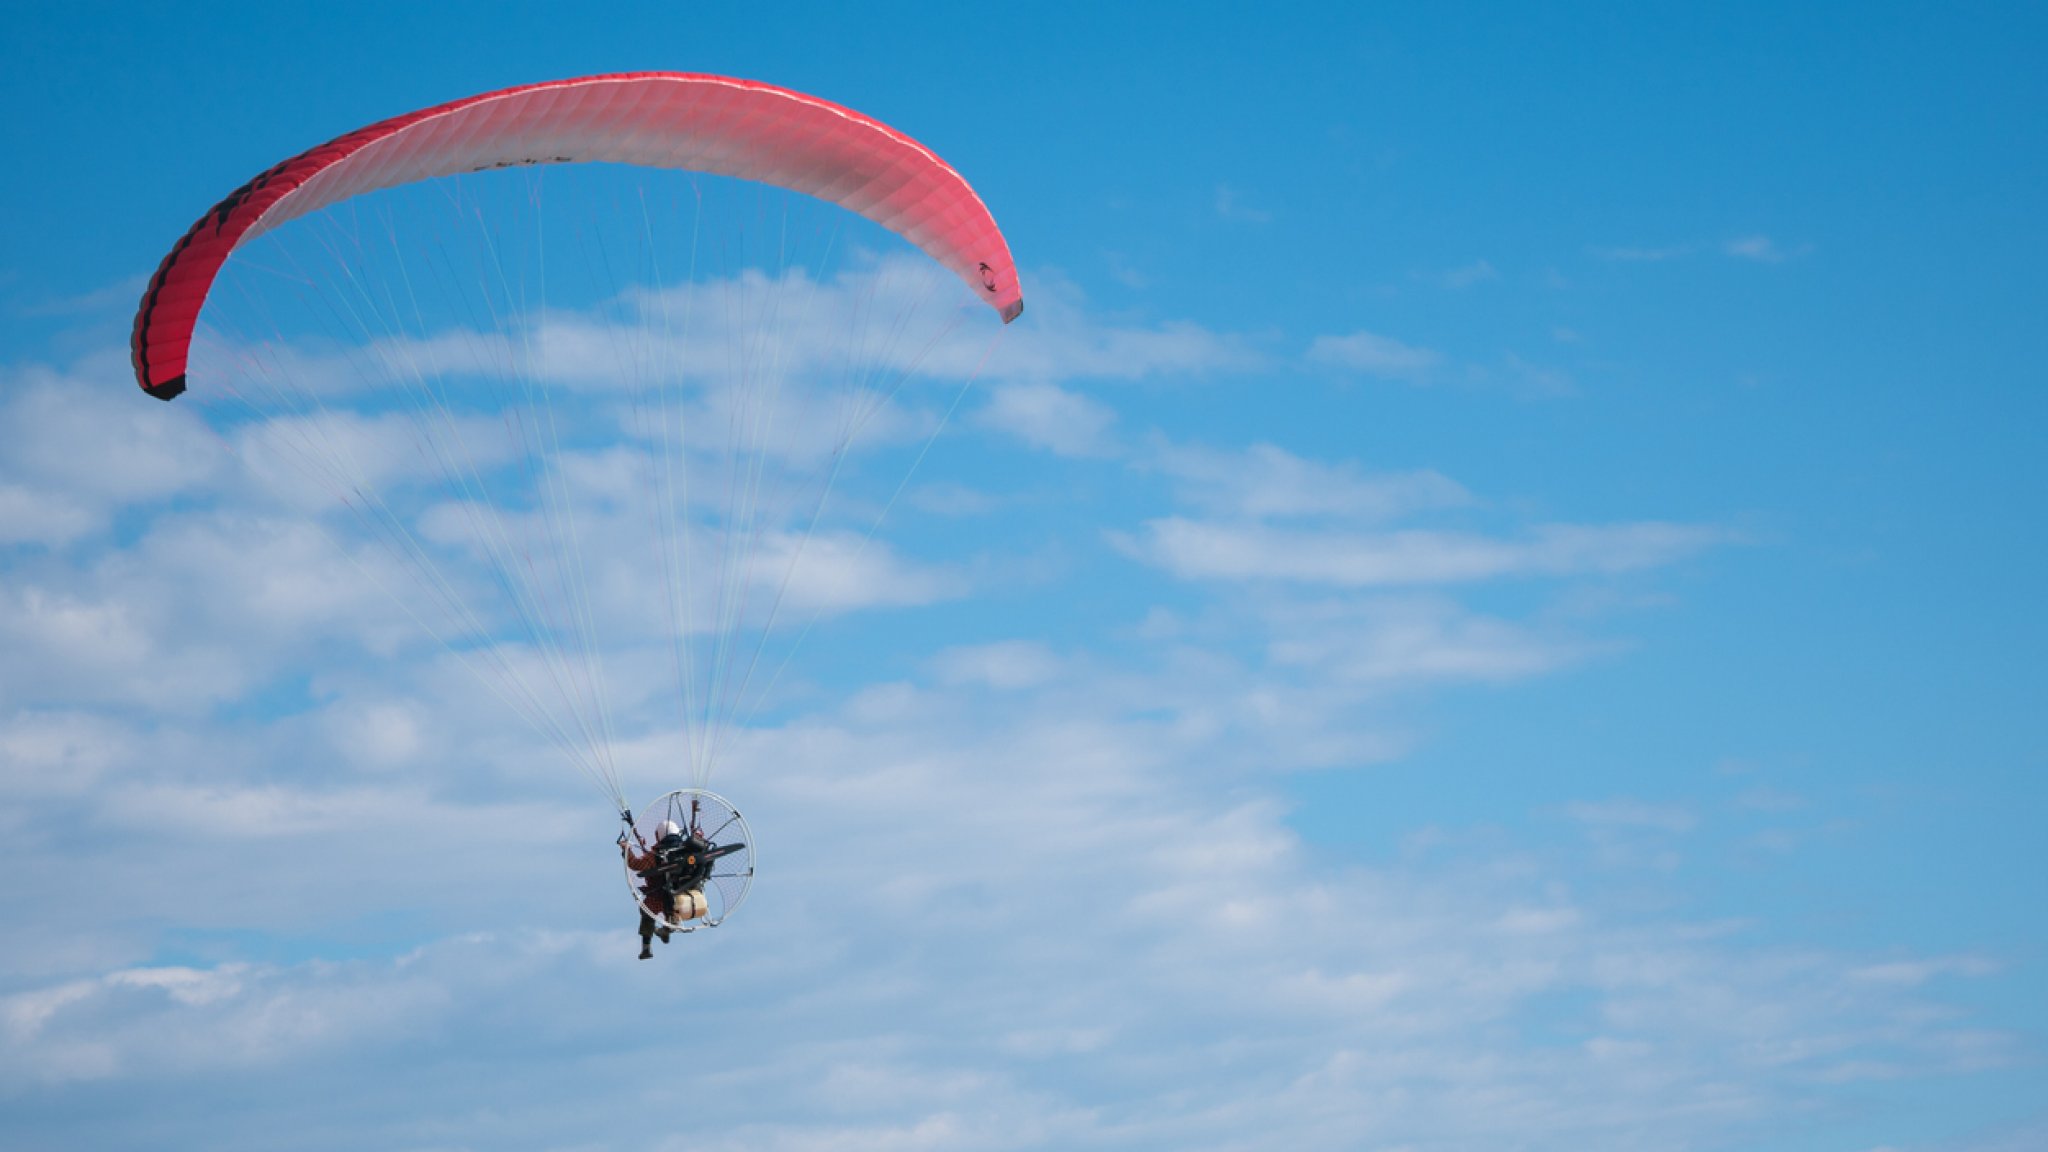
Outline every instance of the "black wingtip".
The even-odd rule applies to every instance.
[[[186,376],[181,374],[162,383],[144,386],[144,391],[151,396],[160,400],[169,401],[186,391]]]

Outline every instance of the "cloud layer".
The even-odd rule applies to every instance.
[[[985,643],[872,629],[893,612],[973,600],[1023,564],[1015,544],[963,544],[997,504],[966,486],[871,537],[851,515],[799,540],[776,520],[751,537],[752,581],[847,632],[813,641],[818,663],[855,672],[781,684],[763,717],[729,727],[718,773],[761,837],[762,877],[741,917],[638,963],[607,810],[463,661],[497,659],[537,684],[575,667],[516,643],[448,653],[382,591],[389,551],[315,523],[309,493],[252,494],[269,445],[301,432],[346,441],[360,466],[402,493],[417,459],[331,412],[321,428],[141,421],[114,357],[18,373],[8,410],[48,434],[0,456],[0,493],[19,493],[1,595],[0,813],[10,932],[0,947],[0,1133],[26,1141],[221,1148],[610,1146],[692,1149],[1685,1147],[1750,1141],[1858,1086],[2010,1066],[2017,1042],[1956,1006],[1948,988],[1998,973],[1989,957],[1836,954],[1686,911],[1681,879],[1710,817],[1622,796],[1560,801],[1570,843],[1540,847],[1481,830],[1419,830],[1369,864],[1302,837],[1289,771],[1372,771],[1419,739],[1397,707],[1437,693],[1531,681],[1621,650],[1565,602],[1583,589],[1642,581],[1738,538],[1717,524],[1531,522],[1442,473],[1299,455],[1280,445],[1183,442],[1132,420],[1117,383],[1276,368],[1239,338],[1183,325],[1107,325],[1054,296],[1047,324],[953,431],[979,451],[1113,476],[1127,502],[1063,522],[1059,544],[1114,577],[1133,606],[1115,634],[1047,634],[991,616]],[[592,755],[636,797],[671,786],[703,753],[678,731],[663,649],[629,627],[662,612],[660,573],[602,561],[636,545],[627,420],[552,459],[585,515],[610,728]],[[1347,370],[1397,375],[1429,366],[1428,355],[1359,332],[1310,355]],[[456,557],[479,546],[459,501],[405,505],[423,541]],[[939,422],[930,397],[877,406],[885,451],[911,451]],[[600,398],[612,382],[573,355],[558,366]],[[1102,588],[1053,574],[1042,595],[1060,604]],[[493,511],[516,536],[530,510],[510,501]],[[1785,808],[1756,802],[1720,819],[1763,820]],[[886,483],[855,510],[871,525]],[[798,304],[833,285],[792,284]]]

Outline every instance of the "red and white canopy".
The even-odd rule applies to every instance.
[[[217,273],[241,240],[359,194],[431,178],[495,168],[557,163],[604,162],[682,169],[757,181],[798,191],[855,211],[911,241],[960,277],[1008,322],[1023,310],[1021,290],[1007,244],[981,199],[957,172],[921,144],[881,123],[832,103],[770,85],[710,75],[674,73],[626,73],[543,83],[479,95],[381,121],[293,157],[255,177],[203,216],[166,256],[150,282],[133,325],[132,355],[142,389],[166,401],[183,392],[192,331]]]

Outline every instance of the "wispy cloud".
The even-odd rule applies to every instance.
[[[1120,540],[1127,552],[1185,579],[1238,581],[1259,580],[1358,588],[1438,585],[1523,577],[1621,573],[1664,565],[1733,539],[1724,529],[1654,522],[1602,526],[1544,525],[1511,540],[1458,532],[1417,530],[1387,532],[1299,531],[1256,525],[1213,523],[1170,517],[1149,521],[1140,533]]]
[[[68,374],[34,366],[12,370],[0,384],[0,425],[18,432],[0,438],[0,542],[63,546],[107,529],[117,511],[140,504],[163,504],[187,492],[209,486],[230,464],[221,441],[189,413],[162,411],[135,389],[124,357],[93,356]]]
[[[1304,358],[1307,365],[1390,380],[1422,383],[1453,382],[1465,386],[1505,392],[1524,400],[1551,400],[1579,395],[1571,374],[1562,368],[1539,364],[1511,351],[1489,361],[1460,361],[1429,348],[1409,344],[1382,334],[1361,331],[1343,335],[1323,335],[1312,340]],[[1558,343],[1575,342],[1576,334],[1559,330]]]
[[[1388,379],[1414,380],[1425,376],[1440,360],[1439,354],[1429,349],[1408,345],[1389,337],[1359,330],[1347,335],[1327,335],[1314,338],[1307,355],[1311,363]]]
[[[1109,276],[1118,283],[1131,290],[1140,290],[1150,286],[1152,280],[1124,253],[1111,251],[1103,255]]]
[[[1248,204],[1239,190],[1229,185],[1219,184],[1215,190],[1214,203],[1216,214],[1222,219],[1247,223],[1262,224],[1270,222],[1272,217],[1270,212]]]
[[[1086,305],[1079,291],[1056,277],[1042,276],[1036,280],[1028,318],[1002,333],[1000,356],[988,357],[986,340],[975,346],[972,360],[956,354],[943,362],[967,375],[977,369],[1004,380],[1057,383],[1081,380],[1175,379],[1259,370],[1269,366],[1269,357],[1248,337],[1183,321],[1136,324],[1103,323]]]
[[[138,742],[124,726],[106,717],[74,708],[46,711],[26,708],[0,720],[0,794],[80,794],[97,787],[100,775],[133,754]]]
[[[1689,810],[1675,806],[1650,804],[1633,800],[1611,800],[1602,802],[1579,802],[1567,806],[1565,812],[1571,819],[1590,827],[1640,829],[1672,833],[1688,832],[1698,821]]]
[[[1398,686],[1411,690],[1427,684],[1498,683],[1530,678],[1575,663],[1590,652],[1593,646],[1500,619],[1472,613],[1444,597],[1399,596],[1350,601],[1324,601],[1275,607],[1269,611],[1275,632],[1268,651],[1276,665],[1302,668],[1331,681],[1366,688]]]
[[[1330,869],[1287,828],[1284,807],[1255,787],[1220,792],[1201,769],[1215,734],[1147,718],[1116,677],[1000,674],[1001,706],[976,703],[986,670],[1040,664],[1043,653],[1012,647],[962,650],[946,659],[939,685],[893,685],[885,717],[862,702],[749,734],[740,753],[758,833],[774,836],[777,891],[715,934],[669,943],[656,965],[634,962],[625,905],[593,907],[579,853],[569,850],[575,825],[499,810],[434,830],[451,809],[345,800],[298,824],[301,851],[267,854],[282,894],[337,873],[383,885],[379,855],[404,854],[414,892],[453,930],[390,954],[297,960],[112,963],[62,978],[17,980],[0,1002],[0,1076],[55,1100],[209,1089],[282,1070],[332,1086],[277,1119],[238,1119],[256,1139],[344,1115],[376,1144],[446,1103],[437,1068],[513,1085],[466,1125],[469,1140],[565,1140],[634,1106],[640,1083],[616,1072],[674,1058],[670,1031],[591,1027],[613,999],[722,1037],[715,1091],[693,1104],[695,1146],[786,1148],[1129,1143],[1192,1148],[1441,1143],[1557,1149],[1610,1145],[1646,1129],[1690,1144],[1737,1143],[1861,1076],[1932,1077],[2018,1059],[2014,1038],[1943,1009],[1928,986],[1987,974],[1967,957],[1870,958],[1806,948],[1788,952],[1584,889],[1513,849],[1441,846],[1403,864]],[[522,828],[546,866],[473,850],[494,829]],[[381,1084],[424,1082],[363,1120],[356,1092],[371,1068]],[[189,913],[218,915],[227,890],[177,877]],[[157,1143],[204,1145],[204,1127],[158,1111]],[[517,906],[570,922],[547,932],[489,926]],[[291,923],[286,901],[235,905],[247,924]],[[551,1056],[544,1079],[526,1066],[539,1037]],[[90,885],[117,861],[75,860]]]
[[[1722,251],[1731,257],[1764,263],[1779,263],[1793,256],[1803,254],[1808,250],[1805,245],[1788,252],[1770,237],[1762,234],[1752,234],[1727,241],[1722,246]]]
[[[1303,458],[1272,444],[1255,444],[1240,452],[1159,442],[1140,463],[1173,479],[1185,500],[1201,508],[1240,517],[1265,518],[1333,517],[1356,520],[1389,520],[1420,512],[1468,505],[1473,498],[1463,487],[1432,469],[1400,473],[1370,473],[1350,462],[1332,464]]]
[[[1652,263],[1670,261],[1702,254],[1719,254],[1732,258],[1764,263],[1779,263],[1792,256],[1804,254],[1811,247],[1803,245],[1789,251],[1768,235],[1748,234],[1717,243],[1692,242],[1659,246],[1649,245],[1630,245],[1591,248],[1590,252],[1598,260],[1626,263]]]
[[[1563,369],[1532,362],[1510,352],[1502,358],[1502,374],[1512,391],[1524,397],[1534,399],[1555,399],[1575,397],[1580,392],[1571,374]]]
[[[1063,669],[1059,658],[1043,644],[1027,641],[1005,641],[991,644],[949,649],[939,654],[934,663],[942,682],[954,684],[975,684],[1000,690],[1012,690],[1039,686],[1053,679]]]
[[[74,317],[104,315],[126,315],[136,308],[147,286],[148,275],[134,275],[88,292],[66,297],[49,298],[16,307],[18,314],[30,317]]]
[[[1466,265],[1438,272],[1425,274],[1423,279],[1442,287],[1454,290],[1468,288],[1478,284],[1496,281],[1501,277],[1498,271],[1489,261],[1481,259]]]
[[[1691,255],[1699,250],[1697,245],[1681,244],[1661,246],[1630,246],[1596,247],[1591,250],[1592,255],[1599,259],[1617,262],[1633,263],[1662,262]]]
[[[675,1066],[677,1033],[591,1022],[678,1019],[721,1042],[692,1099],[692,1148],[1456,1146],[1609,1147],[1651,1130],[1682,1144],[1736,1143],[1857,1076],[1932,1076],[2014,1059],[2014,1043],[1936,1000],[1945,983],[1988,974],[1967,959],[1778,950],[1613,897],[1511,842],[1439,843],[1396,862],[1337,865],[1298,835],[1276,770],[1365,767],[1399,755],[1417,738],[1399,702],[1457,686],[1526,682],[1606,650],[1543,616],[1459,599],[1480,582],[1593,579],[1670,565],[1735,538],[1714,526],[1653,522],[1468,526],[1502,513],[1441,472],[1305,455],[1271,442],[1219,448],[1146,435],[1081,381],[1224,371],[1262,361],[1244,340],[1193,326],[1107,324],[1053,305],[1034,366],[991,382],[981,427],[1068,455],[1119,454],[1171,508],[1074,526],[1077,540],[1117,529],[1126,552],[1176,579],[1145,626],[1069,644],[998,612],[977,617],[975,642],[841,649],[865,670],[839,689],[789,688],[776,720],[736,727],[720,770],[776,864],[741,920],[639,964],[606,812],[554,752],[515,724],[462,660],[500,659],[544,680],[539,653],[512,643],[440,653],[376,587],[381,554],[334,543],[297,509],[228,495],[258,472],[263,434],[225,438],[195,473],[176,440],[156,459],[110,461],[23,452],[0,460],[3,483],[77,498],[87,527],[43,532],[77,545],[0,572],[0,794],[0,859],[17,884],[0,953],[0,1082],[70,1116],[113,1096],[151,1129],[132,1144],[212,1146],[223,1120],[163,1101],[318,1081],[291,1109],[232,1114],[239,1138],[269,1147],[342,1122],[363,1146],[417,1144],[423,1117],[445,1116],[450,1069],[484,1090],[463,1140],[572,1146],[647,1103],[639,1069]],[[689,761],[657,636],[663,578],[646,563],[623,422],[554,459],[545,479],[580,500],[617,767],[635,793],[674,784]],[[782,586],[797,537],[772,518],[730,562],[753,592],[775,588],[801,616],[935,602],[967,591],[958,558],[916,561],[834,518],[802,546],[809,560]],[[1682,833],[1671,810],[1612,799],[1569,809],[1579,825],[1617,839]],[[1435,355],[1359,332],[1324,348],[1355,371],[1423,371]],[[322,429],[398,490],[414,472],[369,423],[338,421]],[[461,499],[413,507],[422,544],[466,556],[478,531]],[[84,453],[93,416],[55,388],[32,413]],[[930,408],[876,414],[913,446]],[[972,491],[936,491],[935,504],[968,514],[989,506]],[[507,504],[501,526],[524,533],[533,510]]]
[[[1117,416],[1112,408],[1086,396],[1049,383],[999,385],[993,391],[988,402],[975,416],[976,423],[1004,432],[1034,446],[1065,456],[1107,456],[1114,451],[1112,431]]]

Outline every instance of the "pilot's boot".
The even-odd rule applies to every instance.
[[[638,932],[642,943],[642,947],[638,958],[643,960],[652,958],[651,942],[656,926],[654,919],[643,909],[640,913]]]

